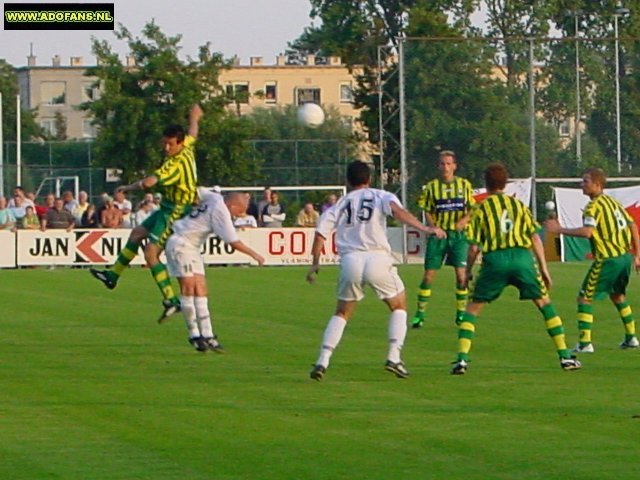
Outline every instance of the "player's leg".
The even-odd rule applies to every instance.
[[[615,281],[613,281],[612,290],[609,296],[617,310],[624,327],[625,334],[624,339],[619,346],[624,349],[635,348],[640,347],[640,343],[636,337],[635,324],[631,307],[626,298],[626,289],[630,279],[631,267],[633,262],[633,258],[629,253],[617,258],[612,261],[612,268],[615,268]]]
[[[546,296],[532,300],[539,310],[545,322],[545,327],[549,336],[553,341],[560,360],[560,366],[565,370],[573,370],[581,368],[581,363],[572,356],[570,350],[567,348],[564,329],[561,318],[557,313],[549,297]]]
[[[466,272],[468,253],[468,242],[463,232],[451,232],[449,235],[453,237],[448,239],[450,245],[447,256],[447,263],[454,268],[456,280],[455,292],[456,308],[455,322],[457,326],[461,322],[468,298],[469,291],[467,286],[466,277]]]
[[[377,254],[367,254],[363,275],[364,282],[372,287],[378,298],[386,303],[390,311],[388,326],[388,350],[384,369],[393,373],[399,378],[407,378],[409,374],[401,358],[401,351],[404,345],[407,331],[407,311],[405,287],[390,256]]]
[[[120,277],[126,268],[135,257],[139,249],[141,243],[148,235],[148,231],[143,223],[132,230],[124,248],[120,251],[115,263],[110,269],[103,270],[91,268],[90,271],[92,275],[103,283],[107,288],[111,289],[115,288]]]
[[[456,375],[460,375],[465,374],[468,367],[469,355],[471,349],[473,338],[475,334],[475,326],[477,319],[487,302],[475,301],[472,299],[467,305],[465,311],[461,316],[461,320],[458,326],[458,351],[457,356],[450,373]]]
[[[212,325],[211,316],[208,304],[208,292],[204,267],[204,263],[200,257],[198,264],[194,269],[195,289],[194,299],[197,323],[200,334],[208,350],[218,353],[224,353],[224,348],[219,342]]]
[[[431,287],[435,279],[437,272],[441,267],[446,250],[447,244],[447,239],[438,239],[435,237],[428,237],[425,246],[424,274],[418,290],[416,312],[412,319],[412,328],[421,328],[426,317],[426,311],[432,292]]]
[[[363,255],[355,253],[344,255],[341,260],[340,273],[338,281],[337,294],[338,299],[335,311],[324,331],[319,355],[310,374],[311,379],[321,380],[329,364],[334,351],[340,342],[345,328],[355,309],[356,304],[364,295],[362,287],[362,274],[364,266]]]
[[[594,348],[592,341],[592,326],[594,321],[592,301],[595,299],[598,293],[598,285],[602,283],[602,270],[605,263],[600,260],[596,260],[591,265],[583,281],[577,300],[577,315],[579,334],[579,341],[576,345],[573,351],[577,353],[594,353]]]

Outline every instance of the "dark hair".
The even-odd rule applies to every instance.
[[[598,184],[603,188],[605,187],[607,182],[607,178],[605,172],[600,168],[592,167],[585,170],[584,175],[589,175],[592,181]]]
[[[163,137],[171,138],[175,138],[179,143],[184,141],[185,133],[184,128],[180,125],[174,124],[166,127],[163,132]]]
[[[347,170],[347,182],[353,187],[363,185],[369,183],[371,176],[371,172],[368,164],[364,162],[360,161],[354,161],[348,165]]]
[[[502,164],[498,163],[492,163],[485,168],[484,174],[485,184],[488,191],[504,190],[506,185],[508,176],[506,168]]]

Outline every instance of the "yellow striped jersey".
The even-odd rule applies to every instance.
[[[197,198],[197,174],[194,149],[195,139],[193,136],[187,135],[184,140],[184,147],[179,153],[168,157],[162,165],[153,173],[158,179],[158,185],[162,188],[163,198],[163,202],[166,200],[176,206],[181,206],[193,204]]]
[[[632,218],[622,205],[616,200],[605,194],[600,194],[588,203],[583,213],[583,226],[593,227],[593,233],[590,239],[592,253],[595,259],[605,259],[619,256],[629,251],[631,243],[631,231],[630,226],[633,222]]]
[[[454,177],[451,182],[446,182],[438,178],[430,181],[423,186],[421,194],[418,199],[418,203],[419,207],[431,215],[435,225],[445,230],[455,230],[456,223],[475,205],[475,201],[473,197],[473,190],[470,182],[464,178]]]
[[[474,208],[468,225],[467,236],[468,240],[479,245],[484,253],[489,253],[497,250],[520,247],[529,249],[532,245],[531,237],[539,229],[539,225],[534,219],[529,209],[520,200],[502,193],[493,193]]]

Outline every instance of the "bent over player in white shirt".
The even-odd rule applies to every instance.
[[[370,187],[370,169],[366,163],[356,161],[348,165],[347,172],[347,182],[352,190],[321,216],[317,226],[312,249],[313,261],[307,275],[307,281],[313,283],[319,270],[319,259],[325,239],[335,230],[335,240],[340,259],[340,273],[338,282],[337,303],[336,309],[324,332],[320,354],[310,374],[311,379],[321,380],[326,372],[332,353],[339,343],[346,325],[355,310],[356,303],[364,297],[363,287],[369,284],[380,299],[386,303],[391,312],[388,328],[389,347],[385,369],[404,379],[409,375],[400,356],[407,330],[406,299],[404,285],[393,264],[393,259],[386,233],[386,216],[392,216],[402,222],[428,234],[432,234],[440,238],[446,237],[446,233],[438,227],[427,227],[404,208],[394,194]]]
[[[240,240],[232,223],[232,216],[237,216],[246,211],[248,200],[245,194],[238,192],[230,193],[225,199],[221,194],[200,188],[200,204],[193,208],[189,215],[175,222],[173,226],[173,232],[166,245],[167,265],[170,275],[177,278],[181,288],[181,308],[189,334],[189,342],[199,351],[212,350],[219,353],[224,352],[212,328],[208,304],[207,287],[204,262],[201,252],[202,246],[210,234],[214,233],[234,249],[251,257],[261,266],[264,262],[264,258]]]

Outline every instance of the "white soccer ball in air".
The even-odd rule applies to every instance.
[[[554,202],[550,200],[545,203],[545,209],[550,212],[555,211],[556,207],[555,203]]]
[[[325,118],[325,114],[322,108],[318,105],[314,103],[305,103],[298,108],[297,113],[297,118],[300,123],[308,127],[313,128],[318,127],[324,123]]]

